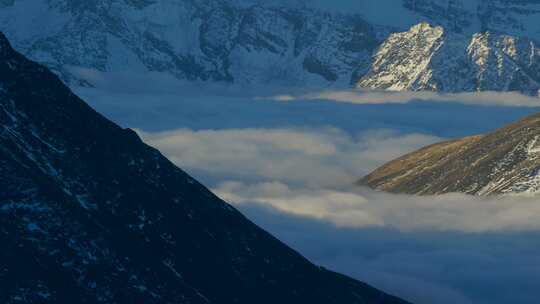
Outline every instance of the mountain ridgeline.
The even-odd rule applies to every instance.
[[[0,8],[0,24],[16,48],[32,59],[45,64],[68,80],[76,76],[70,67],[90,68],[101,71],[164,72],[182,79],[262,84],[260,83],[298,84],[332,82],[350,83],[353,74],[363,74],[369,67],[371,53],[379,43],[373,27],[357,16],[338,17],[305,8],[252,4],[243,4],[239,1],[219,0],[144,1],[110,0],[37,0],[27,9],[28,2],[10,1]],[[25,23],[23,30],[20,26],[21,22]]]
[[[4,35],[0,36],[0,207],[0,303],[90,303],[314,303],[403,304],[407,303],[364,284],[314,265],[248,220],[238,212],[170,162],[156,150],[144,144],[133,131],[119,127],[94,111],[67,88],[57,76],[41,65],[28,60],[12,49]]]
[[[392,161],[379,168],[359,181],[358,184],[382,191],[424,195],[433,195],[454,192],[458,192],[476,195],[512,194],[529,195],[540,195],[540,114],[535,114],[488,134],[463,138],[431,145]]]
[[[179,1],[151,0],[9,0],[0,2],[0,25],[17,49],[30,58],[47,66],[71,84],[88,84],[84,68],[105,72],[134,73],[156,72],[169,74],[181,79],[253,84],[300,86],[354,86],[372,89],[397,90],[427,90],[444,92],[515,91],[538,97],[540,86],[540,69],[538,43],[540,36],[540,2],[529,0],[395,0],[389,9],[390,0],[366,3],[358,1],[358,13],[334,13],[311,8],[299,1],[213,0],[185,0]]]

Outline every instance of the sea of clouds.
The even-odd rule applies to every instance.
[[[357,180],[385,162],[426,145],[446,139],[486,132],[537,111],[540,100],[515,94],[484,93],[441,95],[430,93],[391,93],[350,90],[233,87],[220,85],[186,84],[158,75],[147,75],[137,78],[127,75],[108,75],[82,70],[96,88],[75,88],[76,92],[102,113],[123,126],[134,128],[147,143],[156,147],[174,162],[208,186],[218,195],[238,208],[252,220],[318,264],[342,272],[419,304],[437,303],[468,304],[537,303],[537,292],[540,279],[540,205],[534,197],[496,197],[484,198],[455,194],[432,197],[386,194],[354,186]]]

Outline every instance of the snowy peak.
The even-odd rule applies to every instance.
[[[536,114],[488,134],[449,141],[429,146],[387,163],[359,181],[359,185],[365,185],[383,191],[426,195],[457,192],[479,195],[508,194],[540,195],[540,114]]]
[[[489,32],[476,33],[471,36],[445,31],[441,26],[432,26],[426,23],[419,23],[406,32],[392,34],[381,46],[376,53],[375,59],[369,72],[357,82],[357,86],[375,89],[402,90],[426,90],[448,92],[492,91],[516,91],[530,95],[537,96],[540,88],[540,53],[534,40]]]
[[[426,37],[433,36],[432,40],[434,40],[441,37],[444,33],[444,31],[443,27],[439,26],[433,26],[426,22],[422,22],[418,24],[413,26],[409,29],[410,34],[417,36]]]
[[[430,67],[432,58],[442,46],[444,42],[444,30],[441,26],[434,27],[427,23],[421,23],[414,26],[407,32],[397,33],[391,34],[387,40],[382,44],[376,53],[370,72],[359,81],[358,86],[362,87],[391,90],[395,91],[415,89],[421,90],[430,89],[437,89],[430,84],[431,80],[431,74]]]
[[[540,53],[536,43],[528,38],[521,38],[505,35],[498,35],[488,32],[484,33],[479,33],[474,35],[467,49],[468,56],[473,64],[478,84],[477,90],[508,91],[519,91],[531,95],[538,95],[540,75]]]

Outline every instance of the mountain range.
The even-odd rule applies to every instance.
[[[309,1],[197,0],[168,1],[158,0],[1,0],[0,5],[0,26],[13,43],[15,48],[30,58],[46,65],[69,83],[89,85],[80,68],[108,72],[146,73],[157,72],[169,74],[181,79],[250,84],[270,84],[292,86],[346,86],[391,90],[427,90],[444,92],[499,91],[516,91],[538,97],[540,74],[538,43],[540,39],[540,2],[533,0],[408,0],[358,1],[358,12],[344,13],[312,8]]]
[[[156,150],[144,144],[133,130],[121,128],[97,113],[68,89],[59,78],[45,67],[29,60],[13,50],[4,35],[0,35],[0,195],[0,302],[5,303],[232,303],[317,303],[400,304],[406,303],[360,282],[316,266],[257,226],[165,158]]]

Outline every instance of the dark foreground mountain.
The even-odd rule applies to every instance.
[[[317,267],[258,227],[167,160],[156,150],[144,144],[133,131],[120,128],[94,111],[62,84],[60,80],[41,65],[31,62],[12,50],[4,36],[0,37],[0,303],[279,303],[331,303],[396,304],[405,302],[344,276]]]
[[[429,146],[390,162],[379,168],[358,182],[359,185],[366,185],[378,190],[399,193],[419,194],[424,195],[457,192],[479,195],[504,194],[523,194],[532,195],[540,193],[540,114],[536,114],[488,134],[449,141]]]

